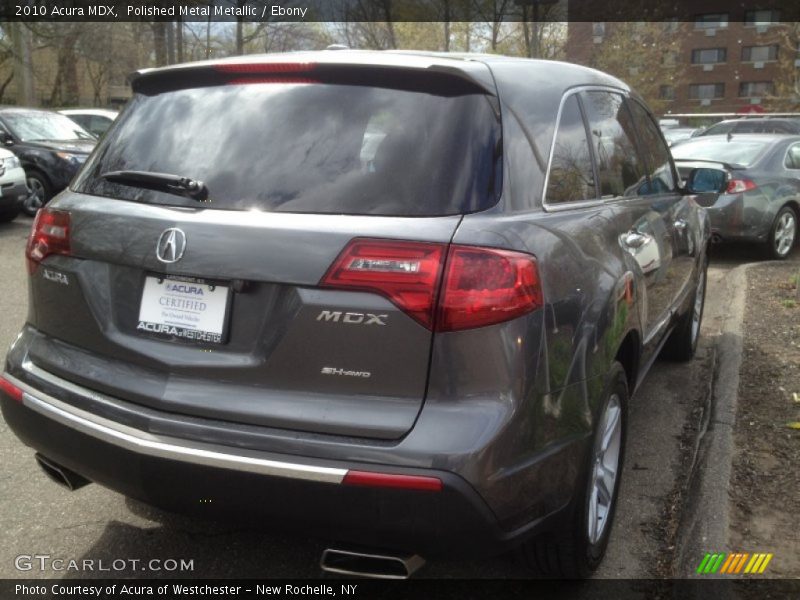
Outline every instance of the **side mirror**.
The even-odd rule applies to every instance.
[[[726,187],[728,179],[728,173],[723,169],[705,168],[696,168],[691,170],[686,181],[686,190],[690,193],[696,194],[705,193],[720,193],[724,191]]]
[[[0,131],[0,143],[1,143],[5,146],[9,146],[13,145],[14,142],[12,137],[9,133],[4,131]]]

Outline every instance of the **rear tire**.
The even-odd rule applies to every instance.
[[[688,311],[683,315],[664,346],[662,350],[661,356],[668,359],[683,362],[691,360],[695,355],[699,339],[706,293],[708,259],[704,258],[691,304]]]
[[[526,542],[521,549],[521,557],[525,565],[539,576],[551,578],[586,578],[599,566],[606,552],[617,502],[624,456],[627,421],[627,409],[628,393],[626,373],[620,363],[614,362],[611,369],[596,423],[586,463],[581,471],[583,486],[572,503],[569,524],[561,531],[547,533]]]
[[[22,209],[25,214],[32,217],[35,216],[39,209],[45,205],[50,199],[52,195],[51,185],[45,176],[37,171],[29,170],[27,173],[27,184],[29,193],[23,203]]]
[[[798,232],[798,216],[790,206],[784,206],[779,211],[774,222],[768,238],[768,245],[767,250],[770,258],[780,260],[786,259],[790,253],[796,241]]]

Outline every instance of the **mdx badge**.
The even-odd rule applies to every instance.
[[[186,247],[186,238],[185,234],[181,229],[175,228],[171,228],[164,231],[159,238],[156,249],[156,255],[159,261],[166,264],[174,263],[178,261],[183,257]]]
[[[377,315],[369,313],[360,313],[336,311],[322,310],[315,320],[320,321],[351,324],[358,325],[386,325],[385,321],[389,316],[386,314]]]

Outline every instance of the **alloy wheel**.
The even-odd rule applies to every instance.
[[[29,193],[25,201],[25,207],[29,212],[34,213],[43,206],[44,202],[45,191],[43,183],[35,178],[27,178],[27,185]]]
[[[590,543],[595,544],[601,539],[606,529],[612,511],[620,462],[622,434],[622,411],[621,400],[617,394],[612,394],[607,404],[599,423],[599,436],[596,440],[591,468],[590,494],[588,506],[587,532]]]
[[[796,235],[797,225],[795,216],[790,210],[781,215],[776,225],[774,237],[775,251],[780,256],[784,256],[789,252],[793,245]]]

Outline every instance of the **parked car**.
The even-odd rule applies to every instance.
[[[625,83],[597,71],[564,63],[487,56],[344,51],[244,57],[141,71],[132,78],[133,98],[66,192],[39,213],[27,247],[31,308],[20,336],[7,355],[0,396],[6,421],[52,477],[71,488],[93,481],[149,503],[188,513],[221,512],[361,545],[331,547],[321,559],[325,571],[406,576],[428,555],[497,552],[519,547],[530,568],[549,575],[584,576],[597,567],[606,549],[618,495],[625,446],[628,401],[658,354],[689,360],[695,352],[704,305],[709,224],[689,190],[706,169],[692,171],[683,190],[667,146],[649,109]]]
[[[18,158],[12,153],[7,150],[0,148],[0,223],[12,221],[20,212],[21,206],[28,194],[24,171]]]
[[[697,129],[693,128],[680,127],[678,128],[663,129],[663,135],[669,146],[671,146],[691,138]]]
[[[57,193],[65,188],[93,148],[97,139],[67,117],[52,111],[25,108],[0,108],[0,143],[19,157],[26,174],[29,193],[23,205],[23,212],[32,216]]]
[[[62,114],[65,115],[82,127],[82,128],[99,138],[108,130],[118,115],[118,111],[103,109],[67,109],[58,111]]]
[[[786,119],[776,118],[747,118],[745,119],[737,119],[725,120],[698,131],[691,136],[694,137],[700,137],[716,135],[751,133],[771,133],[800,134],[800,120],[787,118]]]
[[[771,258],[784,259],[789,255],[798,237],[798,223],[800,219],[800,136],[768,135],[751,134],[694,139],[673,147],[672,152],[678,164],[679,171],[686,173],[700,165],[717,168],[717,175],[710,171],[704,171],[705,176],[712,175],[697,184],[709,191],[698,200],[707,209],[711,223],[713,239],[719,242],[757,242],[765,245]]]

